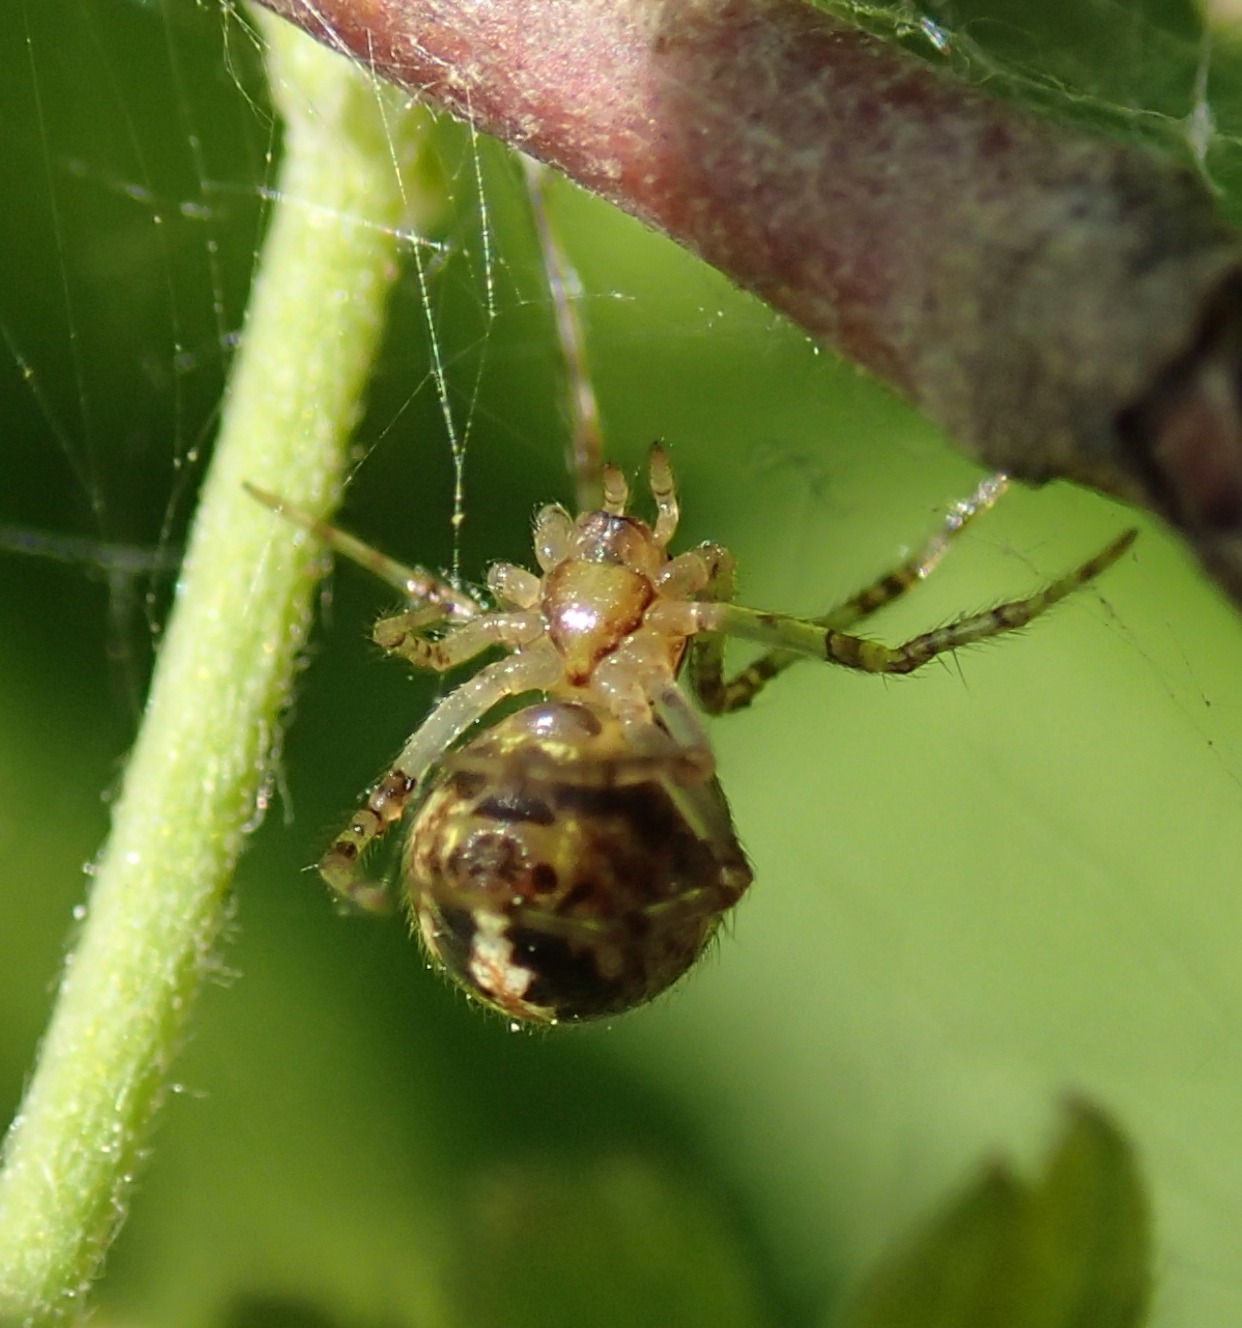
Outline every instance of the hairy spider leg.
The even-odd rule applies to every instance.
[[[946,626],[919,635],[895,647],[842,632],[819,621],[757,611],[725,602],[700,602],[693,606],[699,630],[750,640],[766,646],[866,672],[907,674],[943,653],[1023,627],[1116,562],[1132,545],[1139,532],[1131,528],[1074,570],[1025,599],[1009,602],[978,614],[965,616]]]
[[[653,527],[654,538],[661,548],[667,548],[676,531],[679,519],[679,506],[676,494],[676,487],[668,457],[662,445],[657,442],[650,447],[648,469],[650,490],[656,505],[657,517]]]
[[[648,486],[656,506],[656,520],[651,530],[656,542],[664,550],[675,534],[679,519],[679,507],[672,469],[663,445],[658,441],[651,444],[648,456]],[[612,516],[625,516],[630,496],[629,486],[621,469],[611,463],[605,463],[602,473],[603,491],[599,509]]]
[[[357,564],[395,588],[415,606],[436,606],[442,611],[440,616],[456,620],[472,619],[482,611],[477,602],[442,578],[419,566],[403,564],[344,531],[323,521],[280,497],[249,482],[242,485],[250,495],[274,512],[311,533],[327,547]]]
[[[385,651],[408,661],[417,667],[445,672],[473,658],[491,645],[499,645],[511,650],[517,649],[537,638],[545,628],[538,609],[510,613],[502,612],[488,613],[452,627],[442,637],[434,638],[424,635],[427,629],[443,621],[445,616],[438,605],[418,608],[381,619],[373,629],[373,640]]]
[[[501,702],[522,693],[552,687],[560,671],[555,651],[537,646],[496,661],[444,697],[404,745],[392,765],[372,789],[347,826],[321,858],[317,868],[325,881],[343,900],[366,912],[387,912],[391,906],[388,886],[368,879],[360,870],[361,855],[399,820],[426,772],[463,733]]]
[[[551,174],[545,166],[523,155],[521,159],[534,223],[551,298],[557,334],[567,377],[571,425],[568,453],[578,511],[599,510],[603,496],[603,441],[598,404],[588,369],[585,337],[577,306],[583,294],[580,278],[569,260],[551,222],[547,211],[547,182]]]
[[[621,470],[611,463],[605,463],[602,473],[603,491],[600,508],[610,516],[621,516],[625,514],[629,496],[628,484]]]
[[[953,543],[973,519],[990,508],[1007,489],[1007,477],[1000,473],[986,476],[969,497],[954,503],[938,530],[918,552],[826,613],[805,621],[840,632],[906,594],[935,570]],[[687,670],[696,697],[707,713],[720,716],[746,707],[770,681],[807,656],[801,651],[773,648],[728,680],[724,676],[725,636],[706,633],[693,639]],[[705,598],[729,602],[733,597],[732,560],[718,569]]]
[[[753,876],[736,836],[725,797],[714,775],[714,755],[698,717],[674,681],[667,679],[651,689],[652,706],[664,729],[685,758],[698,756],[705,769],[698,778],[673,780],[666,775],[663,781],[670,796],[690,825],[694,827],[709,846],[721,870],[721,881],[735,903],[750,884]]]

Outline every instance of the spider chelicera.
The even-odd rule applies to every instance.
[[[565,261],[548,231],[535,190],[536,217],[577,402],[573,451],[581,511],[575,517],[559,504],[542,508],[534,525],[535,572],[504,562],[491,566],[486,584],[495,608],[420,567],[406,567],[251,485],[256,498],[402,590],[410,607],[377,623],[372,634],[378,646],[418,667],[444,672],[499,646],[505,653],[445,696],[412,735],[318,864],[322,876],[340,897],[365,910],[388,910],[388,890],[367,877],[361,855],[399,820],[408,820],[400,875],[412,917],[430,955],[473,996],[512,1019],[547,1024],[612,1016],[655,998],[690,968],[751,881],[700,719],[679,685],[683,673],[704,712],[720,715],[747,706],[764,685],[798,660],[817,659],[872,673],[909,673],[944,652],[1021,627],[1113,564],[1136,538],[1131,529],[1074,570],[1028,597],[961,619],[892,647],[850,633],[850,628],[927,577],[958,532],[1003,491],[1003,477],[986,479],[921,551],[824,616],[803,619],[745,608],[733,602],[734,558],[712,542],[677,554],[668,552],[679,520],[674,480],[662,446],[651,447],[647,477],[656,515],[651,523],[628,513],[628,486],[620,471],[600,461],[596,412],[584,374]],[[767,651],[730,680],[723,673],[724,644],[730,636],[760,644]],[[528,702],[488,727],[488,714],[512,697]]]

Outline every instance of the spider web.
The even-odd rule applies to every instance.
[[[48,809],[71,806],[72,832],[39,865],[47,896],[30,925],[30,964],[1,964],[0,1029],[24,1047],[37,1028],[79,876],[107,824],[100,804],[131,738],[216,421],[275,184],[280,139],[263,86],[261,49],[239,15],[186,0],[0,5],[0,150],[11,195],[0,224],[0,843],[12,862]],[[949,896],[895,889],[915,871],[1005,875],[996,888],[1021,919],[1031,897],[1006,881],[1015,856],[1047,863],[1046,897],[1068,910],[1083,876],[1134,934],[1160,990],[1203,1011],[1191,1069],[1213,1083],[1242,1052],[1242,998],[1226,978],[1236,923],[1242,741],[1236,626],[1154,534],[1140,544],[1142,593],[1107,584],[1058,616],[1071,643],[1058,655],[1053,628],[961,661],[961,670],[906,688],[797,671],[778,701],[715,731],[746,840],[774,897],[771,912],[746,916],[724,961],[734,973],[720,1004],[685,1016],[711,1047],[713,1020],[725,1023],[778,1103],[769,1121],[795,1139],[806,1100],[790,1067],[807,1065],[786,1012],[807,1002],[791,973],[822,973],[824,1002],[845,1025],[879,1019],[847,950],[816,947],[847,911],[878,954],[906,944],[910,1002],[935,984],[909,937]],[[909,414],[693,264],[567,190],[555,191],[556,217],[585,280],[590,352],[613,455],[633,469],[652,436],[669,438],[686,502],[685,539],[721,538],[741,555],[747,601],[806,612],[851,589],[925,534],[947,501],[973,488],[972,472]],[[563,387],[547,295],[517,171],[497,147],[445,125],[440,146],[447,209],[432,252],[411,241],[358,444],[344,523],[396,555],[476,579],[490,559],[527,560],[530,511],[542,500],[565,498]],[[1235,216],[1242,215],[1242,74],[1238,40],[1184,3],[900,3],[833,6],[996,91],[1077,123],[1160,144],[1199,168]],[[289,744],[294,860],[306,860],[431,696],[429,687],[377,669],[364,632],[386,595],[346,570],[333,582],[331,624],[299,700],[300,719],[335,718]],[[896,615],[893,637],[1018,592],[1104,541],[1123,519],[1088,494],[1015,495],[954,559],[963,575]],[[806,1232],[825,1231],[845,1267],[867,1262],[882,1242],[881,1230],[838,1231],[795,1182],[814,1163],[794,1148],[783,1162],[758,1153],[726,1103],[740,1091],[695,1038],[666,1029],[650,1036],[679,1068],[668,1074],[721,1151],[736,1148],[770,1240],[810,1263]],[[1088,833],[1070,813],[1084,798],[1153,818],[1140,789],[1163,789],[1170,827],[1159,872],[1185,880],[1185,909],[1127,873],[1135,864],[1111,831]],[[1206,1225],[1174,1255],[1185,1312],[1165,1306],[1158,1324],[1236,1322],[1242,1284]],[[1224,1233],[1242,1217],[1242,1178],[1231,1161],[1212,1177],[1189,1148],[1186,1162]],[[1110,668],[1102,696],[1040,705],[1058,672],[1088,672]],[[1166,1124],[1238,1102],[1232,1081],[1208,1106],[1168,1091]],[[888,863],[875,844],[917,830],[916,867]],[[932,1168],[894,1208],[912,1217],[946,1179]],[[876,1168],[838,1157],[843,1194],[876,1185]],[[845,807],[832,781],[844,770],[870,796]],[[1135,971],[1103,962],[1098,980],[1125,990]],[[1155,1008],[1138,1037],[1174,1037]],[[825,798],[850,834],[822,831]],[[1082,734],[1079,744],[1051,740],[1049,722]],[[0,1065],[14,1096],[25,1060]],[[740,954],[765,952],[780,958],[748,970]],[[1123,732],[1136,726],[1151,736],[1122,752]],[[931,1075],[932,1051],[916,1046],[911,1062]],[[1205,954],[1195,915],[1223,949]],[[1003,789],[999,811],[973,779]],[[9,909],[30,887],[3,883]]]

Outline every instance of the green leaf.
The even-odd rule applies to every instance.
[[[939,1216],[874,1271],[837,1323],[837,1328],[1137,1328],[1144,1320],[1149,1291],[1151,1255],[1147,1203],[1130,1144],[1100,1110],[1081,1100],[1070,1104],[1068,1123],[1041,1176],[1025,1182],[1005,1163],[993,1163]]]

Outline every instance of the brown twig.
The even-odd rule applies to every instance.
[[[1242,603],[1242,427],[1238,385],[1242,330],[1242,248],[1195,175],[1143,149],[1075,134],[1022,112],[797,0],[286,0],[266,4],[391,78],[558,168],[674,238],[900,391],[984,464],[1032,481],[1067,476],[1146,506],[1178,526],[1237,603]]]

